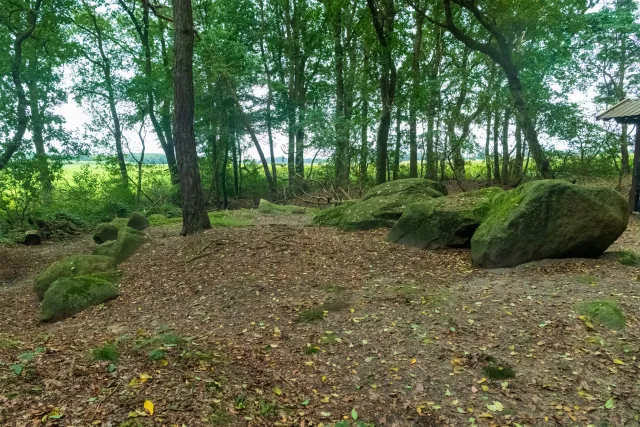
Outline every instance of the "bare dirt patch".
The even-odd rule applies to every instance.
[[[39,268],[22,271],[22,281],[0,291],[0,423],[11,425],[42,423],[68,425],[309,426],[336,422],[357,412],[357,419],[383,426],[550,425],[633,425],[640,412],[638,377],[640,269],[619,264],[615,259],[544,262],[516,268],[492,271],[474,269],[467,250],[423,251],[385,243],[386,230],[352,233],[288,223],[272,224],[266,217],[250,227],[214,228],[194,237],[177,237],[177,226],[151,228],[151,242],[123,265],[122,297],[55,324],[39,324],[37,300],[27,281]],[[580,318],[575,304],[603,299],[616,301],[627,314],[627,328],[613,332]],[[638,250],[638,221],[634,218],[628,230],[612,249]],[[513,368],[514,377],[494,380],[486,376],[488,364]],[[93,350],[108,343],[117,349],[117,360],[96,360]],[[9,276],[20,264],[16,259],[0,267],[1,274]],[[153,402],[153,416],[145,406],[145,401]],[[28,264],[30,252],[21,252]],[[51,261],[67,249],[60,248]]]

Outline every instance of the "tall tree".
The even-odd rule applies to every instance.
[[[376,5],[376,0],[367,0],[367,4],[370,11],[373,24],[381,50],[380,57],[380,93],[382,105],[382,111],[376,139],[376,183],[381,184],[387,181],[388,153],[388,141],[391,122],[391,115],[395,96],[397,77],[397,72],[392,53],[393,47],[393,33],[396,10],[394,0],[382,0],[381,6]]]
[[[26,8],[17,3],[18,10],[9,10],[0,12],[0,21],[9,31],[13,36],[13,57],[11,63],[11,74],[17,99],[18,99],[16,110],[16,129],[9,143],[5,145],[0,153],[0,170],[4,168],[16,152],[21,147],[28,123],[27,109],[28,103],[22,80],[23,52],[23,45],[27,39],[31,37],[36,27],[38,19],[38,14],[42,4],[42,0],[36,0],[32,7],[28,3]],[[20,28],[18,23],[11,18],[17,12],[21,12],[26,13],[26,24],[25,28]]]
[[[175,66],[174,70],[174,114],[173,133],[177,160],[182,203],[183,226],[181,234],[186,235],[211,227],[203,195],[199,168],[194,129],[194,105],[193,54],[195,33],[191,0],[173,0],[173,15],[175,36],[174,47]]]

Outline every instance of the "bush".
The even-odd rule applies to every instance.
[[[113,343],[105,343],[103,346],[93,349],[92,354],[93,359],[97,361],[106,361],[117,362],[120,356],[118,349]]]

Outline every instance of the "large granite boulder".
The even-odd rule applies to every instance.
[[[100,304],[119,295],[116,285],[109,281],[98,277],[86,276],[79,276],[77,277],[67,277],[56,280],[49,288],[45,294],[41,307],[41,321],[56,321],[61,319],[78,313],[89,307]]]
[[[125,227],[119,230],[117,239],[114,241],[109,241],[98,246],[94,249],[93,254],[107,256],[113,258],[119,264],[127,259],[136,252],[139,247],[145,242],[145,238],[144,233],[129,227]]]
[[[89,255],[72,255],[56,262],[51,265],[37,276],[34,282],[34,290],[38,296],[38,298],[42,300],[49,287],[60,278],[82,276],[98,273],[116,272],[116,262],[114,258],[109,256]]]
[[[419,178],[413,178],[388,182],[372,188],[362,199],[346,202],[338,206],[323,211],[314,217],[314,225],[333,226],[352,231],[388,227],[392,227],[401,216],[408,205],[440,197],[446,194],[446,189],[441,183]]]
[[[530,182],[496,197],[492,202],[489,214],[476,231],[471,241],[471,252],[473,263],[478,266],[492,268],[509,267],[541,259],[576,257],[598,257],[623,233],[627,226],[629,216],[627,202],[619,193],[611,188],[579,186],[562,181],[550,180]]]
[[[467,192],[429,200],[408,206],[401,217],[388,234],[388,241],[403,245],[425,249],[457,248],[470,246],[471,239],[476,230],[489,213],[490,202],[493,197],[504,192],[501,188],[492,187],[475,191]]]

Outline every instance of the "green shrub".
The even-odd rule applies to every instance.
[[[103,361],[118,362],[120,355],[118,349],[113,343],[106,343],[100,347],[93,349],[92,354],[93,359],[97,361]]]

